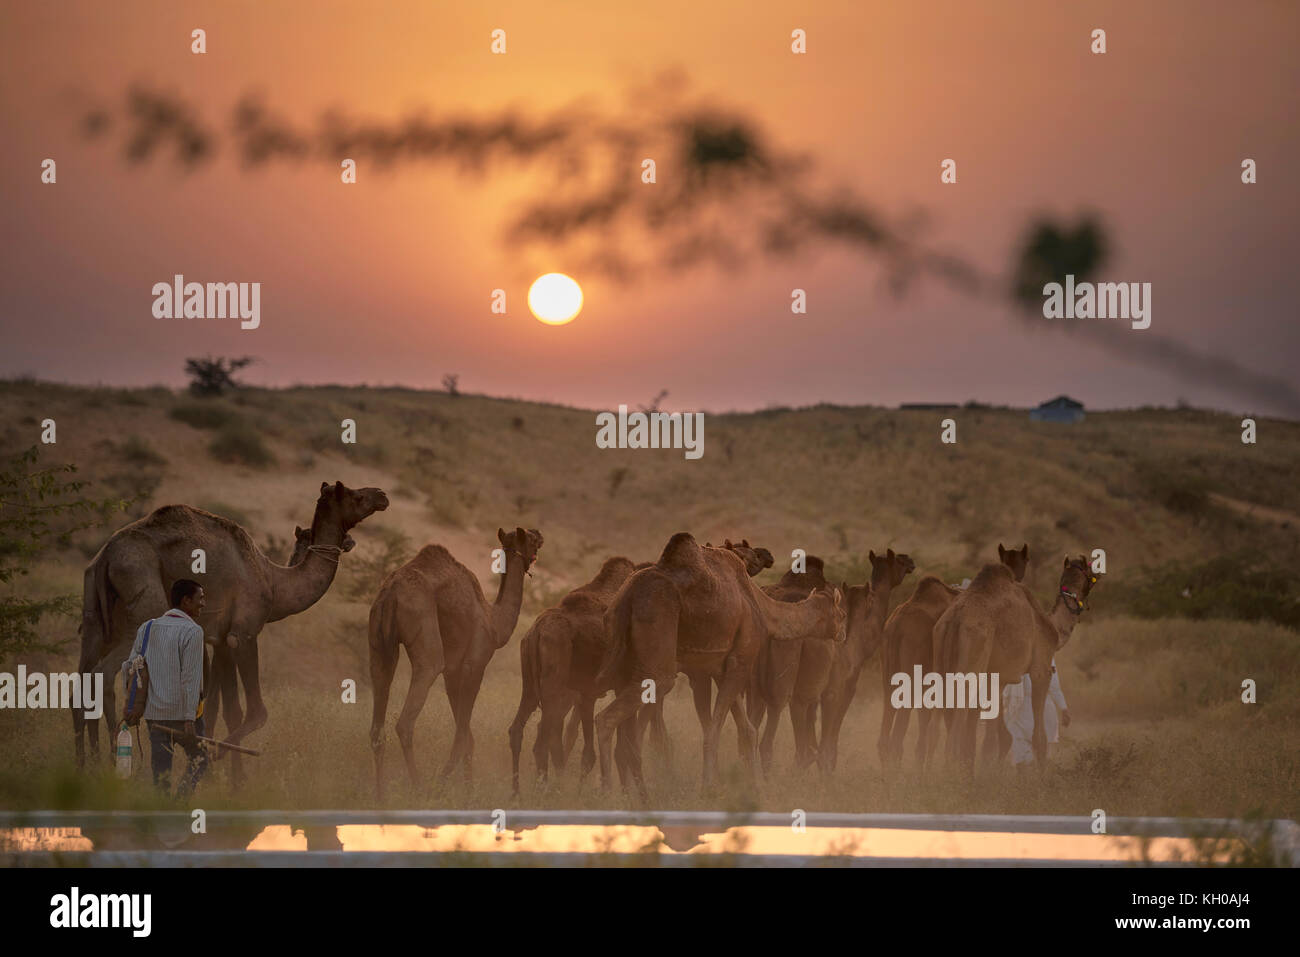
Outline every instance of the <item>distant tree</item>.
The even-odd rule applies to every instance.
[[[190,358],[186,360],[186,373],[191,379],[189,389],[192,394],[203,397],[218,396],[226,392],[237,388],[242,384],[233,379],[233,374],[253,362],[253,357],[246,356],[234,360],[222,357],[214,358],[209,356],[204,358]]]
[[[458,388],[459,374],[444,374],[442,382],[444,388],[451,396],[455,396],[459,395]]]
[[[38,469],[39,446],[34,446],[0,464],[0,584],[10,586],[56,547],[66,546],[74,532],[101,524],[109,514],[123,510],[128,503],[117,498],[89,499],[81,494],[86,482],[64,480],[60,475],[77,471],[71,463]],[[79,596],[70,593],[36,600],[7,594],[0,598],[0,663],[17,654],[57,651],[59,643],[42,641],[36,627],[49,615],[75,615],[80,606]]]
[[[661,403],[669,394],[668,390],[661,390],[651,401],[649,405],[643,405],[639,406],[641,412],[650,413],[658,412]]]

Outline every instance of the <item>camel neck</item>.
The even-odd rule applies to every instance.
[[[812,637],[820,637],[825,625],[825,601],[806,598],[797,602],[785,602],[772,598],[756,586],[752,586],[752,591],[755,596],[771,637],[778,640],[791,640]]]
[[[516,626],[522,603],[523,578],[525,573],[523,557],[513,551],[508,551],[506,559],[506,571],[502,576],[495,602],[490,610],[493,636],[497,648],[504,647],[508,642]]]
[[[1056,632],[1057,640],[1057,648],[1061,647],[1069,638],[1080,616],[1074,614],[1070,611],[1062,597],[1059,594],[1047,617]]]
[[[292,566],[280,566],[264,558],[268,566],[272,585],[271,612],[266,621],[277,621],[311,607],[328,590],[338,569],[341,556],[340,549],[345,533],[340,522],[328,518],[318,510],[312,525],[312,547],[301,562]]]

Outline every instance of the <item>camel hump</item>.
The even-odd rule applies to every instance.
[[[1000,563],[991,563],[985,565],[975,577],[968,588],[968,592],[1000,587],[1005,584],[1015,584],[1014,574],[1009,567]]]
[[[926,601],[951,597],[959,594],[959,590],[951,587],[935,576],[927,576],[918,583],[914,593],[919,601]]]
[[[806,591],[812,588],[825,587],[827,583],[824,574],[824,561],[819,556],[807,555],[805,559],[807,569],[802,573],[797,573],[792,570],[785,572],[778,584],[786,588],[801,588]]]
[[[598,587],[614,583],[620,583],[630,576],[635,569],[630,559],[622,556],[613,556],[605,560],[596,576],[588,585]]]
[[[665,546],[657,564],[669,566],[690,566],[702,564],[703,560],[700,547],[691,534],[686,532],[680,532],[673,535]]]

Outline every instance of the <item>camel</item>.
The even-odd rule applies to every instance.
[[[768,718],[759,742],[760,761],[765,774],[770,772],[774,739],[783,710],[789,704],[794,731],[796,767],[803,768],[814,762],[816,752],[815,729],[816,708],[829,680],[836,653],[836,644],[810,637],[794,641],[764,641],[747,692],[748,715],[756,730]],[[804,572],[787,571],[777,584],[763,587],[763,592],[780,601],[797,602],[806,597],[810,589],[833,588],[824,578],[824,561],[817,556],[807,555]],[[861,628],[865,627],[869,591],[866,586],[851,587],[842,582],[839,588],[846,612],[845,640],[859,640]]]
[[[215,736],[218,716],[224,716],[228,733],[232,732],[243,723],[243,714],[238,695],[238,673],[232,650],[227,644],[208,641],[214,644],[210,672],[205,672],[205,703],[211,701],[211,709],[204,712],[210,717],[211,724],[207,728],[209,735]],[[293,567],[301,563],[311,551],[312,531],[295,525],[295,546],[285,567]],[[232,763],[231,775],[233,783],[239,784],[242,777],[242,761],[239,753],[218,749],[214,756],[218,761],[230,752]],[[351,535],[345,535],[341,547],[342,554],[351,551],[356,544]]]
[[[965,673],[997,673],[1003,686],[1019,683],[1025,673],[1032,678],[1033,749],[1040,772],[1046,769],[1046,736],[1041,715],[1050,680],[1052,658],[1065,644],[1086,607],[1086,600],[1096,581],[1084,557],[1065,557],[1055,602],[1045,614],[1027,588],[1015,580],[1013,571],[1004,564],[987,564],[935,624],[932,640],[937,670]],[[971,776],[974,771],[975,733],[980,714],[976,708],[958,710],[949,738],[948,753]],[[996,756],[996,737],[985,735],[984,761],[991,763]]]
[[[497,538],[505,552],[505,568],[494,604],[487,601],[477,577],[440,545],[430,544],[383,581],[369,614],[369,656],[374,699],[370,741],[374,759],[377,797],[382,798],[384,741],[383,733],[389,694],[401,646],[405,648],[411,664],[410,686],[395,728],[403,752],[411,786],[417,783],[413,738],[415,722],[439,673],[444,675],[444,684],[456,725],[451,751],[441,775],[445,777],[460,764],[467,778],[471,776],[473,743],[471,728],[472,711],[487,664],[495,652],[506,645],[514,631],[521,608],[524,579],[544,542],[540,531],[518,527],[510,534],[498,528]]]
[[[593,580],[569,593],[559,604],[542,612],[520,642],[522,686],[521,700],[509,733],[512,756],[513,794],[519,794],[519,763],[525,724],[538,707],[543,711],[534,749],[538,778],[546,779],[549,755],[558,769],[564,766],[567,750],[562,742],[561,728],[566,714],[573,708],[585,734],[581,774],[587,775],[596,760],[593,721],[596,693],[594,684],[606,647],[604,613],[620,587],[640,567],[648,567],[648,562],[636,566],[626,557],[612,557],[606,560]]]
[[[187,505],[166,505],[116,531],[85,568],[79,671],[86,673],[100,669],[114,677],[131,648],[139,625],[168,611],[168,588],[175,579],[193,577],[204,585],[208,601],[199,622],[210,642],[230,650],[247,695],[248,713],[227,736],[234,744],[266,723],[267,714],[260,690],[256,641],[263,626],[310,608],[332,584],[347,532],[370,515],[388,507],[388,497],[378,488],[351,489],[340,483],[322,483],[311,527],[312,541],[303,560],[296,566],[277,565],[265,556],[242,527],[230,520]],[[84,767],[83,713],[73,710],[77,764]],[[113,681],[105,680],[104,714],[117,714]],[[200,575],[191,570],[196,547],[205,551],[206,571]],[[98,754],[98,720],[90,720],[91,750]]]
[[[935,623],[962,591],[928,575],[919,582],[912,596],[891,613],[885,625],[881,655],[882,701],[882,722],[877,748],[882,767],[901,764],[903,743],[911,715],[911,709],[896,709],[891,705],[892,676],[900,672],[912,674],[915,665],[920,665],[923,674],[934,670],[932,634]],[[1027,566],[1029,550],[1027,543],[1020,550],[1008,550],[998,544],[999,561],[1011,569],[1014,579],[1018,582],[1023,580]],[[926,728],[934,716],[931,711],[922,709],[918,717],[919,726],[916,757],[923,769],[928,762],[929,754],[923,752],[923,742],[937,740],[926,735]]]
[[[855,639],[838,646],[821,699],[821,733],[816,755],[820,771],[827,776],[836,770],[838,758],[838,740],[843,721],[856,694],[858,681],[866,661],[873,655],[881,643],[891,593],[916,567],[909,555],[888,549],[885,555],[879,556],[871,550],[868,556],[872,571],[865,619],[856,631]]]
[[[773,600],[753,584],[741,559],[732,550],[701,547],[689,533],[679,532],[669,540],[656,564],[634,573],[623,586],[605,615],[611,643],[595,685],[600,690],[614,688],[616,698],[596,718],[602,785],[609,788],[613,735],[619,730],[620,745],[628,744],[623,760],[644,801],[649,799],[640,765],[639,733],[623,734],[619,729],[629,727],[634,731],[646,680],[652,681],[657,698],[669,693],[680,670],[692,680],[697,713],[703,729],[703,782],[706,789],[716,784],[718,739],[727,713],[734,715],[751,771],[756,770],[755,733],[743,708],[732,708],[750,680],[751,668],[766,635],[785,641],[820,633],[832,640],[842,631],[844,618],[837,592],[815,590],[805,601],[792,604]],[[716,703],[709,702],[714,679],[719,684]]]
[[[664,696],[656,696],[655,700],[647,704],[640,712],[638,723],[639,733],[644,740],[646,729],[650,729],[650,737],[665,764],[671,764],[672,749],[663,714]],[[721,548],[734,552],[744,562],[747,574],[752,578],[774,564],[774,556],[767,548],[751,546],[747,539],[735,544],[729,539],[724,539],[723,546],[714,546],[706,541],[705,548]],[[713,688],[707,681],[704,687],[698,688],[692,682],[692,693],[699,699],[711,698]],[[736,718],[740,751],[745,755],[744,739],[740,734],[740,719]],[[743,702],[738,697],[732,708],[737,709],[743,708]],[[798,599],[807,597],[807,590]]]

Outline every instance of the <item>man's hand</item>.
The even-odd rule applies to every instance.
[[[1061,712],[1061,722],[1063,727],[1068,727],[1071,722],[1070,710],[1066,709]]]
[[[182,738],[182,743],[188,751],[194,749],[197,745],[196,729],[194,721],[186,721],[184,725],[184,734]]]

